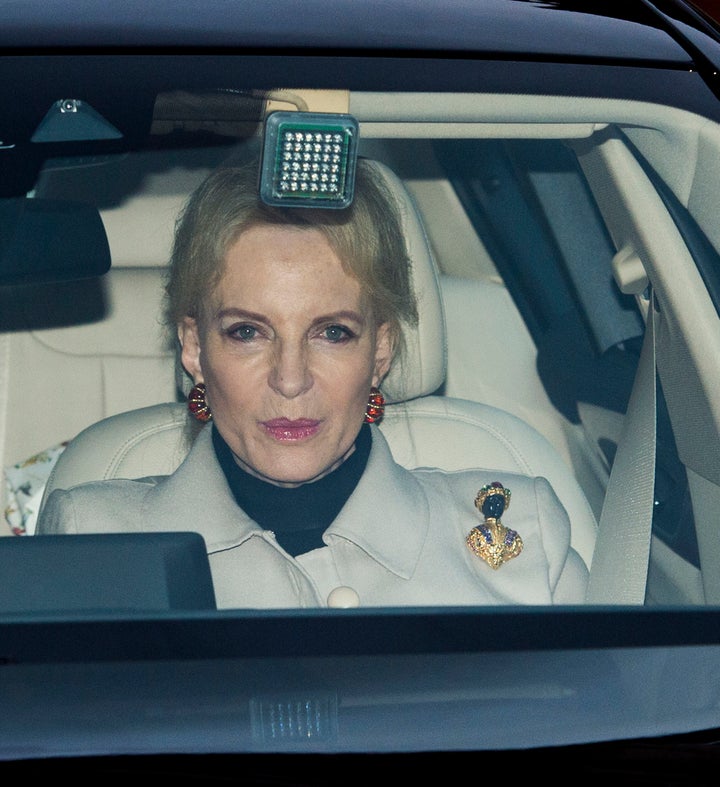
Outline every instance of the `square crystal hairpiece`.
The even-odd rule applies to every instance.
[[[355,118],[347,114],[275,111],[266,118],[260,181],[260,197],[266,204],[287,207],[346,208],[353,200],[359,128]]]

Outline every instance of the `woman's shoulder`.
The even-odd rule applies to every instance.
[[[587,567],[571,546],[571,524],[568,514],[548,480],[543,477],[477,468],[449,471],[433,468],[418,468],[410,471],[424,491],[427,500],[430,527],[428,541],[454,550],[454,554],[462,555],[464,564],[470,563],[472,576],[485,582],[491,575],[494,590],[500,597],[523,603],[538,603],[546,591],[548,600],[576,603],[583,600],[587,581]],[[490,516],[498,519],[508,537],[517,560],[510,560],[501,573],[487,573],[485,550],[494,558],[498,548],[486,545],[491,533]],[[496,495],[506,498],[493,501],[495,505],[483,506],[483,502]]]
[[[51,492],[44,503],[38,518],[36,533],[41,534],[76,532],[97,532],[117,530],[125,519],[132,518],[150,490],[155,488],[165,477],[160,476],[135,479],[114,479],[87,482],[68,489],[56,489]]]
[[[552,486],[546,478],[478,468],[450,471],[434,468],[419,468],[409,471],[423,488],[435,518],[442,516],[445,521],[456,519],[464,524],[470,521],[482,521],[485,516],[482,511],[482,500],[492,489],[501,492],[505,498],[505,504],[501,511],[502,521],[509,525],[516,524],[527,532],[534,531],[556,539],[556,544],[569,544],[571,526],[568,514]]]
[[[85,482],[67,489],[55,489],[48,497],[48,502],[54,496],[69,495],[77,499],[92,499],[142,496],[149,490],[165,480],[169,476],[150,476],[146,477],[129,479],[121,478]]]
[[[474,505],[475,496],[483,489],[494,485],[506,490],[508,501],[544,499],[560,505],[558,498],[548,480],[541,476],[530,476],[522,474],[479,467],[456,470],[448,470],[431,467],[421,467],[410,470],[411,474],[424,486],[455,497],[459,495],[465,497],[469,494],[473,495],[471,503]]]

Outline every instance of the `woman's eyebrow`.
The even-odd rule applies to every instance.
[[[246,319],[263,322],[269,320],[265,315],[245,309],[237,307],[227,307],[218,311],[217,318],[220,319],[227,317]]]
[[[319,315],[312,320],[312,324],[319,324],[329,322],[347,320],[352,321],[360,325],[364,325],[366,321],[365,317],[360,312],[350,309],[343,309]],[[216,319],[222,319],[230,317],[234,319],[241,318],[261,322],[266,322],[270,321],[266,315],[246,309],[238,307],[227,307],[217,311]]]
[[[338,310],[340,311],[333,312],[323,315],[321,315],[314,319],[313,323],[320,323],[332,321],[349,320],[364,326],[366,321],[363,315],[359,312],[352,310]]]

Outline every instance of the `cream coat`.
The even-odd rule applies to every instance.
[[[361,606],[541,604],[583,602],[588,574],[586,564],[570,546],[570,521],[547,480],[478,469],[450,472],[429,468],[409,471],[394,462],[388,444],[378,428],[373,425],[371,450],[364,476],[334,522],[324,534],[325,546],[294,559],[282,550],[271,532],[261,529],[236,505],[214,453],[209,426],[202,431],[182,465],[171,476],[136,480],[113,480],[84,484],[67,491],[58,489],[51,494],[38,520],[37,534],[187,530],[200,532],[206,542],[219,608],[325,607],[332,589],[347,586],[356,592]],[[521,535],[524,546],[522,553],[494,571],[466,546],[466,534],[482,520],[473,504],[478,488],[497,479],[512,491],[511,504],[501,520]]]

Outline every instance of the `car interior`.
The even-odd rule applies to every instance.
[[[603,603],[706,604],[720,600],[720,553],[714,515],[720,496],[720,402],[707,381],[717,379],[720,350],[701,328],[718,320],[712,297],[720,239],[712,188],[719,174],[720,134],[715,126],[688,112],[628,100],[507,95],[295,90],[265,91],[258,102],[263,119],[276,110],[349,113],[359,121],[359,155],[375,162],[402,205],[404,226],[421,313],[406,362],[382,384],[389,403],[381,426],[398,461],[408,467],[431,466],[519,472],[547,477],[571,516],[573,545],[596,575],[591,582]],[[51,490],[99,479],[172,473],[187,452],[184,396],[189,388],[161,322],[163,278],[177,215],[191,192],[211,170],[259,148],[262,122],[237,122],[230,111],[244,96],[172,94],[158,96],[147,147],[120,153],[58,155],[56,144],[40,168],[29,199],[94,206],[101,218],[112,262],[108,272],[77,279],[15,283],[0,287],[0,447],[6,482],[1,490],[7,537],[31,540],[40,506]],[[44,254],[93,257],[97,239],[89,232]],[[629,575],[638,580],[632,596],[621,594]],[[37,133],[54,135],[51,115]]]

